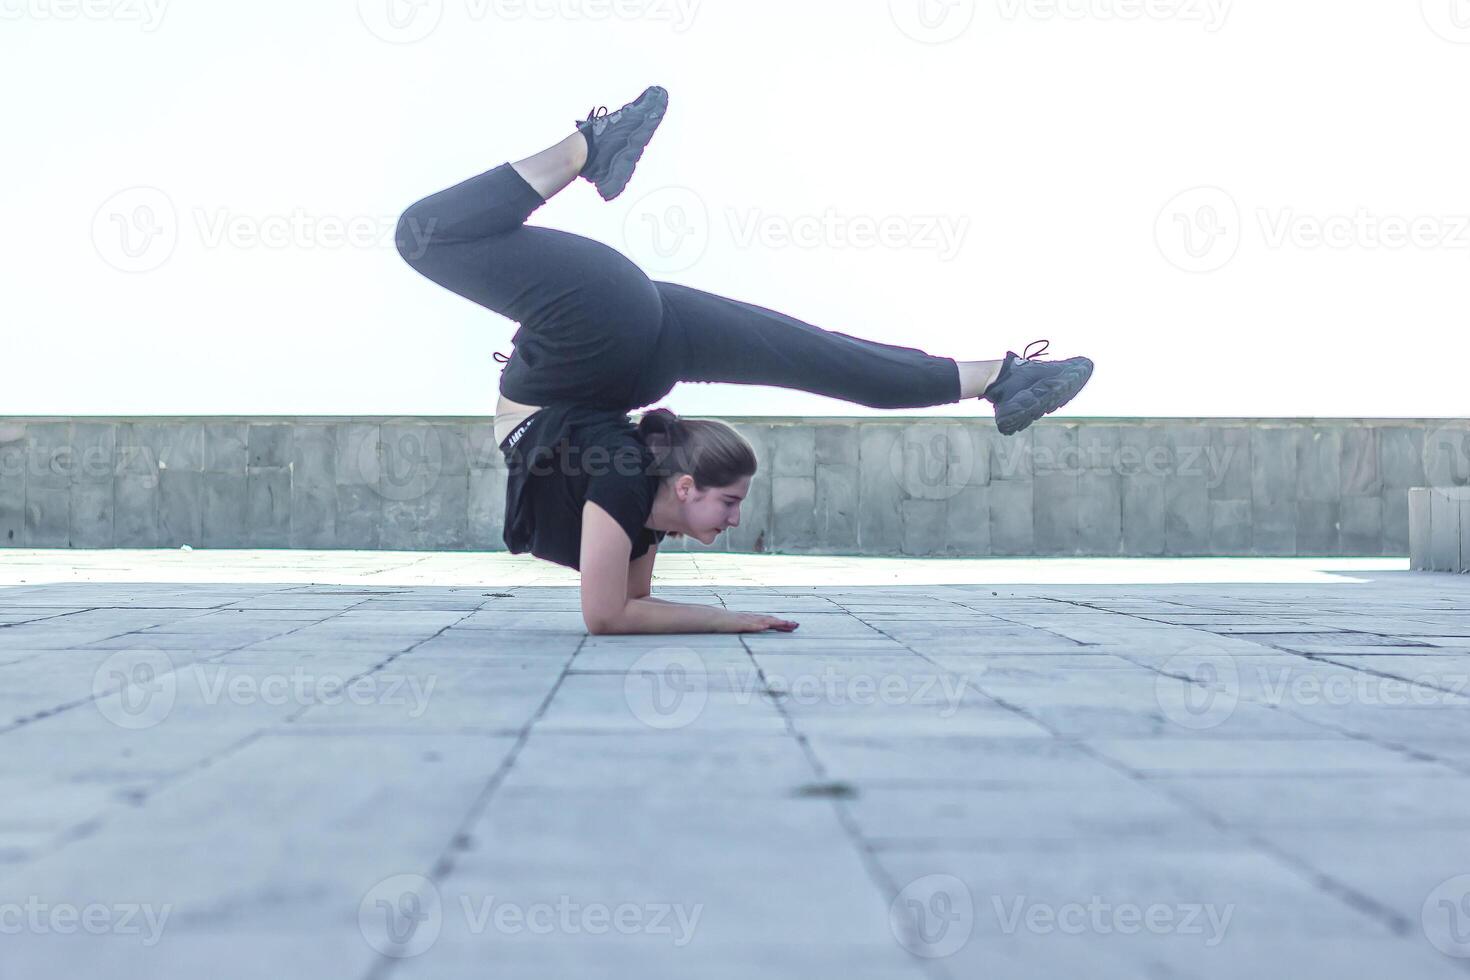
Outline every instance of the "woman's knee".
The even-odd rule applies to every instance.
[[[395,244],[400,255],[412,266],[416,266],[428,251],[432,227],[432,220],[427,218],[420,206],[422,202],[418,202],[406,209],[399,218],[395,233]]]

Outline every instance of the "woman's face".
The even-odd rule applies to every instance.
[[[738,526],[740,519],[740,505],[750,489],[751,476],[744,477],[729,486],[698,489],[691,475],[681,474],[675,482],[674,491],[679,502],[684,525],[682,532],[707,545],[713,543],[720,532],[729,527]]]

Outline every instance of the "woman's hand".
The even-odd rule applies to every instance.
[[[788,632],[795,630],[798,626],[797,622],[767,615],[748,613],[733,613],[733,632],[757,632],[773,629]]]

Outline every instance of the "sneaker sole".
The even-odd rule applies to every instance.
[[[594,185],[603,199],[609,201],[620,195],[629,181],[649,141],[666,113],[668,98],[667,90],[655,86],[653,91],[641,96],[635,105],[647,98],[657,103],[644,117],[637,127],[628,132],[620,147],[611,148],[607,172],[603,179]]]
[[[1001,434],[1010,435],[1020,432],[1036,420],[1059,409],[1075,397],[1090,379],[1094,366],[1090,358],[1081,357],[1070,360],[1072,367],[1019,393],[1012,398],[1004,415],[997,414],[996,423]]]

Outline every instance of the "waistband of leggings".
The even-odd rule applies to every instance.
[[[533,412],[514,428],[499,445],[503,453],[508,453],[519,441],[538,414],[537,412]]]

